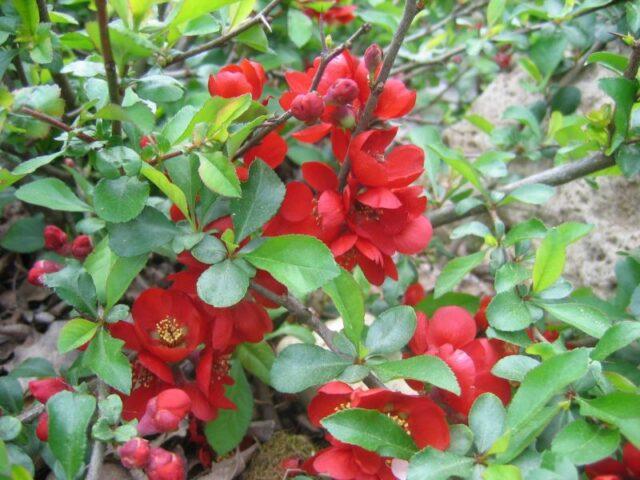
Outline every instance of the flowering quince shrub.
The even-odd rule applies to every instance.
[[[117,464],[118,476],[156,480],[257,478],[310,480],[582,479],[623,480],[640,479],[640,250],[619,252],[616,290],[603,297],[562,277],[569,246],[592,232],[593,225],[577,222],[547,225],[533,215],[504,216],[513,206],[552,203],[556,186],[585,178],[595,188],[601,176],[636,176],[640,171],[638,96],[640,6],[634,1],[487,1],[209,0],[131,1],[9,0],[0,5],[0,207],[0,282],[8,291],[0,296],[0,335],[10,346],[35,317],[61,320],[55,353],[47,341],[36,356],[4,369],[0,381],[0,479],[102,479]],[[500,125],[468,110],[470,102],[497,76],[520,68],[524,85],[540,101],[508,107]],[[274,472],[252,466],[251,456],[279,429],[307,436],[314,451],[273,458]],[[475,158],[445,143],[442,128],[463,119],[486,135],[492,146]],[[573,80],[592,63],[608,71],[599,82],[604,106],[584,105]],[[509,164],[518,160],[537,172],[525,177]],[[482,286],[462,287],[472,273]]]

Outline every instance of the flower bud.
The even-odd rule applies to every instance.
[[[140,148],[145,148],[148,146],[157,144],[155,138],[151,135],[145,135],[140,138],[139,144]]]
[[[498,52],[494,57],[494,62],[498,65],[501,70],[507,70],[510,66],[512,58],[512,56],[510,53],[502,52]]]
[[[146,466],[149,461],[150,453],[150,446],[148,440],[137,437],[128,441],[117,449],[122,465],[127,468],[142,468]]]
[[[64,158],[63,163],[69,168],[75,168],[76,166],[76,165],[73,159],[69,157],[65,157],[67,158]]]
[[[425,291],[420,283],[412,283],[407,289],[404,296],[403,302],[405,305],[416,306],[425,296]]]
[[[72,243],[71,248],[72,255],[79,260],[83,260],[91,253],[93,249],[93,245],[91,237],[87,235],[81,235],[76,237]]]
[[[149,435],[157,433],[173,431],[177,429],[182,419],[187,415],[191,408],[191,399],[182,389],[166,389],[148,402],[145,413],[138,424],[138,431],[140,435]]]
[[[357,98],[359,94],[359,90],[358,86],[354,80],[346,78],[342,78],[335,81],[328,90],[325,96],[325,102],[340,105],[345,105],[350,103]]]
[[[148,465],[145,470],[149,480],[183,480],[186,478],[185,471],[185,465],[182,457],[161,448],[152,448],[150,452]]]
[[[291,114],[297,119],[306,122],[312,122],[318,119],[324,111],[324,102],[321,96],[315,92],[309,92],[311,93],[301,94],[296,97],[291,104]]]
[[[371,75],[373,75],[381,64],[383,59],[383,53],[381,49],[378,45],[374,43],[367,48],[364,55],[364,60],[365,66]]]
[[[65,232],[58,227],[54,225],[47,225],[44,230],[45,249],[58,252],[62,250],[66,244],[67,240],[67,236]]]
[[[45,442],[48,440],[48,414],[44,411],[39,417],[35,433],[37,437],[40,441]]]
[[[44,286],[44,275],[49,273],[53,273],[58,271],[62,269],[62,265],[61,265],[56,262],[48,260],[40,260],[35,262],[31,269],[29,270],[27,279],[32,285],[39,286]]]
[[[28,388],[31,394],[35,399],[44,404],[53,396],[58,393],[65,390],[71,390],[70,386],[60,377],[52,377],[48,378],[45,378],[29,381]]]
[[[340,106],[334,111],[333,116],[333,121],[345,129],[350,130],[354,128],[356,124],[355,112],[351,107],[345,106]]]

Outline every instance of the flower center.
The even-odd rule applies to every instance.
[[[134,363],[132,378],[132,390],[135,390],[139,388],[149,388],[151,385],[154,378],[153,374],[142,365],[138,361]]]
[[[356,212],[361,220],[368,221],[378,221],[380,218],[382,213],[381,209],[376,209],[358,202],[355,204],[355,208]]]
[[[400,415],[390,413],[386,413],[386,415],[407,432],[407,434],[411,435],[411,432],[408,425],[408,421],[400,416]]]
[[[172,317],[166,317],[156,324],[156,331],[160,342],[166,346],[170,347],[174,347],[182,343],[186,335],[183,327]]]

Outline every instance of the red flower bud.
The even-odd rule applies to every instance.
[[[312,92],[298,95],[293,101],[291,105],[291,114],[297,119],[306,122],[312,122],[318,119],[324,111],[324,102],[321,96],[315,92]]]
[[[356,124],[355,111],[350,107],[344,105],[337,108],[333,113],[332,117],[333,121],[345,129],[350,130],[354,128]]]
[[[40,441],[45,442],[48,440],[48,414],[44,411],[39,417],[35,432],[37,437]]]
[[[150,446],[148,440],[137,437],[130,440],[118,448],[118,452],[122,465],[127,468],[142,468],[146,466],[149,461],[150,453]]]
[[[367,48],[364,54],[364,60],[365,66],[372,76],[381,64],[383,59],[383,54],[382,50],[378,45],[374,43]]]
[[[76,166],[76,165],[73,159],[69,157],[65,157],[63,161],[65,165],[69,168],[75,168]]]
[[[357,84],[354,80],[346,78],[340,78],[334,82],[328,90],[325,96],[325,100],[327,103],[331,103],[339,105],[345,105],[350,103],[358,97],[359,93],[359,89]]]
[[[163,432],[173,431],[177,429],[182,419],[187,415],[191,408],[191,399],[182,389],[166,389],[148,402],[145,413],[138,424],[138,431],[140,435],[148,435]]]
[[[87,235],[81,235],[75,238],[71,246],[71,251],[73,256],[79,260],[83,260],[91,253],[93,249],[93,245],[91,237]]]
[[[626,443],[623,449],[622,459],[624,464],[629,472],[636,476],[640,476],[640,450],[630,443]]]
[[[45,249],[54,251],[59,252],[63,249],[66,244],[67,240],[67,236],[65,232],[58,227],[54,225],[47,225],[44,230]]]
[[[422,287],[420,283],[414,283],[409,286],[406,291],[404,296],[403,303],[406,305],[414,306],[418,304],[425,296],[425,291],[423,287]]]
[[[28,388],[31,394],[35,399],[44,404],[53,396],[58,393],[65,390],[71,390],[71,388],[61,377],[53,377],[47,378],[29,381]]]
[[[152,448],[150,452],[148,464],[146,470],[149,480],[183,480],[186,478],[184,462],[182,458],[174,453],[168,451],[161,448]]]
[[[53,273],[58,271],[62,269],[62,265],[61,265],[56,262],[48,260],[40,260],[35,263],[29,271],[27,280],[33,285],[38,286],[44,286],[44,275],[49,273]]]
[[[512,55],[508,53],[504,52],[498,52],[494,57],[494,62],[498,65],[501,70],[507,70],[510,66],[512,58]]]

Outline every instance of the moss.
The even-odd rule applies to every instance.
[[[284,431],[280,431],[275,433],[268,441],[262,444],[258,452],[253,458],[245,474],[245,480],[282,480],[284,473],[280,463],[285,459],[292,457],[297,457],[305,459],[315,453],[315,446],[307,436],[290,434]]]

